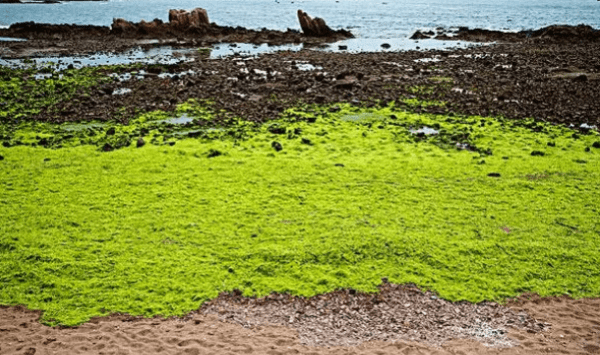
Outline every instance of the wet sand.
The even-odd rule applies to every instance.
[[[350,346],[335,346],[336,338],[329,337],[331,344],[308,345],[301,331],[290,326],[278,325],[262,325],[245,327],[233,321],[226,321],[214,314],[206,315],[200,310],[182,318],[160,319],[143,319],[121,315],[95,319],[78,327],[63,329],[46,327],[38,322],[40,313],[20,307],[0,307],[0,352],[7,355],[20,354],[246,354],[417,354],[594,354],[600,353],[600,299],[589,299],[575,300],[565,297],[540,298],[536,296],[523,297],[508,303],[506,310],[545,325],[542,329],[510,327],[506,335],[507,341],[495,344],[479,332],[468,338],[452,339],[434,345],[423,340],[383,341],[370,341]],[[414,325],[415,334],[433,331],[417,321]],[[389,319],[382,319],[381,326],[388,326]],[[480,317],[479,313],[472,313],[472,317]],[[323,315],[322,319],[327,321],[329,315]],[[409,307],[405,313],[415,312]],[[497,304],[496,309],[506,308]],[[322,313],[332,309],[325,308]]]

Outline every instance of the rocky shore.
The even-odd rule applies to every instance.
[[[142,20],[137,23],[115,18],[111,26],[74,25],[70,24],[41,24],[32,22],[16,23],[5,29],[0,29],[0,37],[27,39],[27,43],[0,42],[0,49],[4,49],[1,57],[25,57],[41,53],[58,53],[81,54],[102,51],[121,51],[146,43],[150,40],[175,42],[180,47],[208,46],[217,43],[244,43],[278,45],[289,44],[314,44],[329,43],[353,37],[352,33],[344,29],[333,30],[320,18],[312,18],[303,11],[298,10],[298,18],[303,31],[293,30],[281,31],[265,29],[256,30],[239,27],[222,26],[209,22],[207,10],[198,8],[191,11],[173,10],[169,11],[169,23],[158,19],[149,22]]]
[[[435,31],[416,31],[411,37],[411,39],[427,39],[448,40],[478,42],[484,43],[489,42],[506,42],[510,43],[525,42],[548,43],[561,43],[566,44],[576,42],[596,42],[600,41],[600,30],[595,29],[590,26],[584,25],[574,26],[558,25],[554,25],[534,30],[525,30],[517,32],[509,32],[481,29],[470,29],[466,27],[460,27],[455,30],[447,30],[443,28],[439,28]]]
[[[34,119],[49,122],[88,120],[128,120],[123,111],[136,112],[160,109],[170,111],[190,98],[214,100],[216,106],[252,121],[263,121],[277,118],[284,109],[300,102],[322,104],[345,102],[367,106],[416,100],[406,108],[418,112],[508,117],[512,119],[529,118],[586,128],[600,125],[600,92],[596,88],[600,82],[600,32],[588,26],[551,26],[539,30],[508,33],[493,31],[460,29],[452,35],[442,31],[434,38],[500,42],[494,45],[455,50],[366,53],[336,53],[308,50],[297,52],[282,52],[251,58],[236,56],[220,59],[210,59],[205,53],[197,52],[193,62],[171,66],[141,65],[134,71],[145,73],[128,80],[117,80],[75,95],[74,99],[59,103],[50,109],[41,111]],[[69,54],[128,48],[144,39],[161,38],[162,42],[175,35],[177,45],[195,47],[216,42],[283,43],[323,43],[353,36],[345,30],[333,31],[320,19],[313,19],[301,10],[297,15],[304,31],[290,30],[286,32],[225,27],[210,23],[206,11],[199,9],[192,11],[172,10],[167,24],[159,21],[134,23],[116,19],[111,27],[37,24],[31,23],[17,24],[0,31],[0,36],[18,36],[30,39],[26,42],[0,42],[3,58],[17,57],[36,52]],[[427,102],[443,103],[430,106]]]
[[[88,92],[77,92],[75,97],[37,115],[34,119],[52,122],[87,120],[123,120],[122,108],[132,112],[147,111],[159,109],[169,111],[190,98],[214,100],[216,106],[252,121],[263,121],[277,118],[281,111],[299,102],[323,104],[345,102],[366,106],[383,105],[390,101],[417,100],[415,104],[406,104],[407,109],[421,112],[491,116],[502,116],[514,119],[532,118],[562,124],[600,126],[600,93],[596,88],[600,82],[600,65],[597,60],[600,47],[599,43],[569,44],[503,44],[452,51],[417,51],[374,53],[331,53],[309,50],[297,52],[282,52],[250,58],[236,56],[220,59],[212,59],[198,55],[193,62],[169,66],[148,65],[129,70],[146,74],[132,76],[130,80],[118,80],[93,88]],[[429,105],[425,102],[438,102],[444,105]],[[125,95],[112,95],[117,89]]]

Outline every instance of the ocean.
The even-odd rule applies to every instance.
[[[110,0],[98,2],[94,1],[68,2],[57,4],[0,4],[0,26],[7,26],[13,23],[31,21],[42,23],[54,23],[110,25],[113,18],[124,18],[131,21],[159,19],[168,20],[168,10],[173,8],[188,9],[199,7],[207,9],[211,21],[220,25],[239,26],[256,29],[265,28],[281,30],[300,28],[296,15],[298,8],[308,12],[311,16],[324,18],[331,28],[349,28],[357,37],[365,39],[405,39],[418,29],[447,28],[460,26],[513,31],[538,28],[555,24],[587,24],[600,29],[600,2],[596,0],[449,0],[238,0]]]

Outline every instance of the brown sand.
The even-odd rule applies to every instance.
[[[507,304],[511,312],[517,313],[525,312],[538,322],[550,323],[542,331],[509,329],[508,336],[513,344],[509,347],[486,346],[474,339],[454,339],[437,346],[416,342],[369,341],[355,346],[308,346],[302,344],[297,331],[285,326],[261,326],[249,328],[219,320],[218,315],[203,315],[201,310],[183,318],[159,319],[141,319],[120,315],[97,319],[76,328],[60,329],[43,326],[38,321],[40,313],[20,307],[0,307],[0,354],[221,354],[378,354],[539,354],[600,354],[600,299],[540,298],[536,296],[522,297]]]

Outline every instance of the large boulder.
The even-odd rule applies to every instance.
[[[326,25],[325,21],[321,18],[312,18],[305,12],[298,10],[298,18],[303,32],[308,36],[312,36],[323,37],[330,36],[335,32]]]
[[[206,10],[201,8],[197,8],[191,11],[181,10],[177,10],[173,9],[169,11],[169,21],[170,25],[175,27],[184,29],[191,27],[198,27],[209,26],[210,22],[209,21],[208,15]]]

